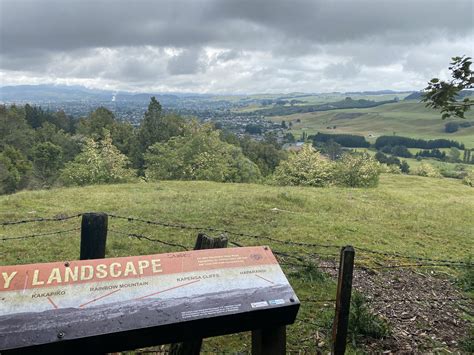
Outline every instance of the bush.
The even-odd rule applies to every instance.
[[[114,183],[130,181],[136,174],[132,169],[128,169],[129,163],[128,158],[120,152],[112,143],[110,134],[106,133],[104,139],[98,142],[91,139],[86,139],[86,144],[82,152],[71,162],[67,163],[61,171],[60,178],[65,185],[83,185],[105,183]]]
[[[274,174],[274,178],[277,184],[295,186],[299,185],[320,187],[327,186],[333,181],[333,164],[329,161],[321,156],[321,154],[313,149],[310,144],[305,144],[301,150],[297,153],[291,153],[288,160],[282,161],[276,169]]]
[[[410,170],[409,164],[405,161],[405,160],[401,162],[400,167],[401,172],[405,174],[408,174]]]
[[[374,187],[378,184],[380,172],[380,164],[374,159],[367,154],[360,154],[356,155],[350,154],[346,154],[336,163],[335,176],[337,184],[349,187]]]
[[[349,335],[354,346],[364,337],[368,337],[376,339],[379,339],[389,334],[390,330],[387,322],[372,313],[367,306],[364,297],[356,292],[352,296],[349,320]]]
[[[145,155],[146,177],[152,179],[208,180],[222,182],[257,182],[261,177],[260,171],[257,165],[244,156],[240,148],[220,140],[218,131],[213,131],[210,126],[197,126],[184,136],[174,137],[163,143],[157,143],[151,146]]]
[[[422,162],[420,166],[415,169],[414,173],[417,175],[425,177],[433,177],[440,178],[441,176],[440,172],[433,166],[430,164]]]
[[[462,183],[468,186],[473,187],[474,187],[474,173],[473,171],[469,171],[466,176],[463,178]]]

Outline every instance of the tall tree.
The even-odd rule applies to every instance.
[[[145,113],[144,118],[140,125],[139,136],[139,140],[141,145],[144,150],[155,143],[162,141],[162,126],[162,108],[161,104],[157,101],[155,97],[152,97],[147,110]]]

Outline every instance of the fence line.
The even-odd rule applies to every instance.
[[[253,234],[235,232],[225,229],[209,227],[202,227],[148,220],[140,218],[122,216],[114,214],[107,214],[112,218],[114,218],[173,228],[214,232],[225,233],[231,235],[256,239],[261,239],[285,245],[313,248],[329,248],[340,249],[342,245],[315,243],[297,242],[289,240],[284,240],[272,237]],[[460,267],[464,265],[471,267],[470,263],[460,260],[437,259],[407,255],[405,255],[395,252],[384,252],[361,247],[355,247],[356,251],[390,257],[394,257],[420,261],[427,261],[431,264],[422,264],[422,263],[406,265],[398,265],[394,266],[390,265],[385,265],[377,267],[371,267],[371,269],[396,268],[401,267],[419,267],[442,266],[456,266]],[[25,223],[56,221],[62,221],[80,217],[84,213],[79,213],[69,216],[62,216],[47,218],[40,218],[0,222],[0,226],[14,225]],[[34,238],[41,235],[36,234],[26,236],[6,238],[1,239],[2,241]],[[154,242],[153,238],[138,235],[134,238],[148,240]],[[302,251],[301,252],[313,257],[318,257],[317,255]],[[177,244],[173,246],[188,249],[182,245]],[[243,246],[233,241],[232,240],[232,245]],[[337,257],[337,255],[323,254],[326,256],[332,256]],[[134,237],[132,233],[127,233],[130,237]],[[167,243],[161,240],[162,244]],[[300,259],[305,262],[308,260]],[[50,235],[46,233],[42,235]],[[57,233],[50,233],[52,235]]]
[[[82,216],[83,213],[79,213],[74,215],[68,216],[62,216],[46,218],[39,217],[39,218],[21,220],[13,221],[8,221],[0,222],[0,226],[14,225],[21,224],[39,222],[58,221],[62,221],[71,219],[76,218]]]
[[[111,229],[108,230],[111,231],[111,232],[137,239],[141,241],[142,240],[146,240],[152,242],[160,243],[161,244],[170,246],[177,247],[184,249],[185,251],[190,250],[189,248],[181,244],[173,243],[164,241],[159,239],[146,236],[141,234],[133,233],[122,232],[117,230]]]
[[[460,260],[438,259],[405,255],[395,252],[385,252],[359,247],[354,248],[359,252],[388,257],[383,259],[388,264],[379,264],[379,266],[367,266],[359,263],[354,265],[356,269],[389,269],[427,267],[472,268],[473,264]],[[112,218],[121,219],[131,222],[137,222],[166,227],[208,232],[223,233],[234,236],[268,241],[293,247],[320,248],[341,248],[341,245],[299,242],[260,235],[234,232],[224,229],[209,227],[202,227],[154,221],[138,218],[128,217],[112,214],[107,215]],[[307,268],[313,266],[317,269],[332,269],[336,270],[340,267],[337,263],[333,265],[318,265],[321,260],[320,255],[326,256],[337,257],[338,255],[316,253],[295,249],[291,249],[295,252],[286,252],[271,248],[281,265],[299,268]],[[404,302],[431,302],[456,303],[460,306],[473,301],[468,297],[431,297],[379,298],[364,298],[365,302],[369,304]],[[163,240],[152,236],[109,228],[108,231],[115,234],[143,241],[151,242],[182,249],[186,251],[193,248],[179,243]],[[68,220],[80,217],[84,213],[79,213],[71,216],[60,216],[48,218],[40,218],[0,222],[0,226],[16,225],[25,223],[44,222],[55,222]],[[0,241],[19,240],[58,235],[80,230],[82,228],[78,227],[70,229],[12,237],[0,236]],[[335,303],[336,299],[300,299],[301,303],[321,304],[326,303]],[[322,328],[327,328],[327,324],[317,323],[310,319],[297,319],[298,322]],[[396,260],[404,264],[389,265],[393,258],[406,259],[407,263],[403,263],[404,260]],[[230,244],[239,247],[246,247],[243,243],[229,240]],[[413,260],[412,264],[407,260]]]
[[[1,241],[7,241],[14,240],[29,239],[39,237],[56,235],[63,234],[74,231],[77,231],[81,229],[80,227],[69,229],[50,232],[33,234],[29,235],[19,236],[14,236],[10,237],[2,236],[0,238]]]

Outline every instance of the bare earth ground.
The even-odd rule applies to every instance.
[[[370,308],[374,313],[387,320],[391,328],[391,335],[384,339],[368,339],[363,347],[369,352],[400,353],[457,353],[462,352],[459,342],[468,336],[470,324],[465,318],[466,313],[473,315],[474,301],[468,299],[458,290],[450,279],[445,273],[432,271],[428,272],[421,272],[409,269],[373,270],[359,268],[354,271],[354,287],[366,297]],[[333,277],[337,277],[337,269],[330,272]]]

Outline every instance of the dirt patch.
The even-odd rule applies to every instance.
[[[472,299],[467,299],[455,286],[449,276],[441,272],[432,271],[419,272],[418,270],[404,269],[375,270],[356,268],[354,275],[354,287],[367,298],[369,307],[374,313],[387,320],[391,328],[391,335],[384,339],[366,339],[363,347],[370,352],[377,352],[384,351],[401,353],[452,352],[460,352],[460,342],[469,335],[470,323],[465,318],[466,314],[473,314],[474,304]],[[333,277],[337,277],[337,271],[333,270],[329,272]]]

